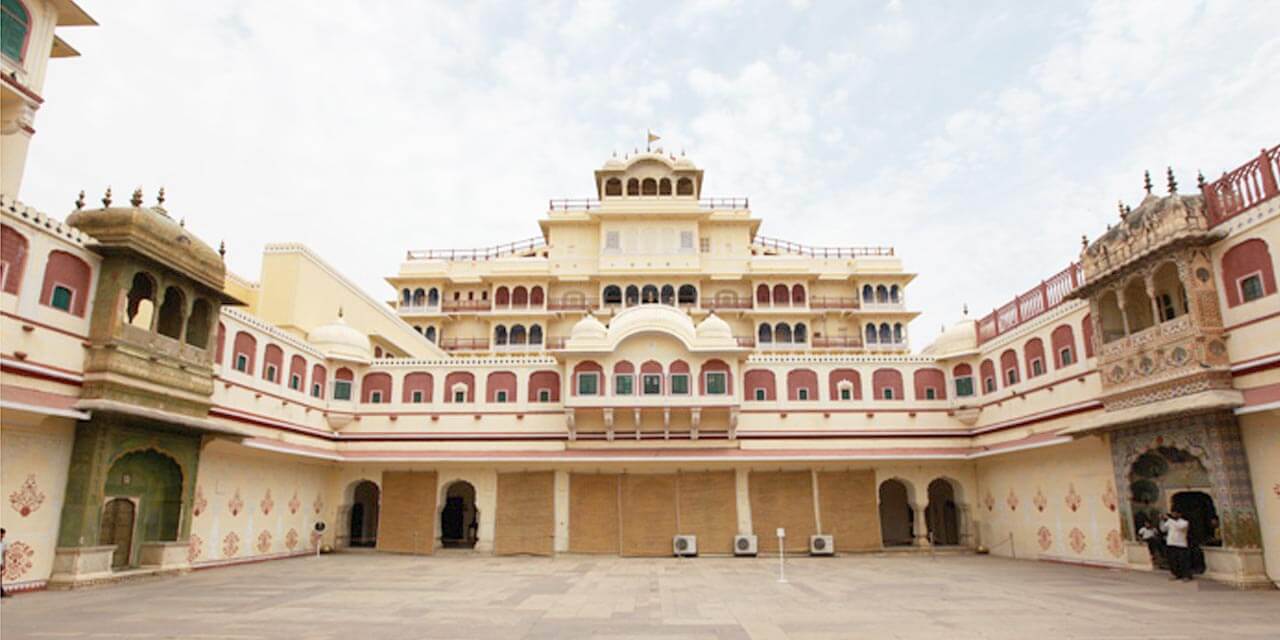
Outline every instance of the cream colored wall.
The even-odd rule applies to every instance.
[[[1250,239],[1259,239],[1265,242],[1271,257],[1273,273],[1280,277],[1280,198],[1274,198],[1260,206],[1239,215],[1219,227],[1229,229],[1229,235],[1211,247],[1213,263],[1218,267],[1217,280],[1218,295],[1224,326],[1230,329],[1230,338],[1227,342],[1231,362],[1239,362],[1264,355],[1275,354],[1280,348],[1280,341],[1276,340],[1275,322],[1258,322],[1245,326],[1239,326],[1244,323],[1280,314],[1280,295],[1270,295],[1232,308],[1227,305],[1226,288],[1231,283],[1224,283],[1221,270],[1221,259],[1228,250]]]
[[[0,423],[0,494],[6,502],[0,509],[0,527],[6,529],[8,569],[3,577],[6,588],[40,587],[51,573],[65,494],[75,428],[74,421],[66,418],[44,418],[7,409]]]
[[[1270,579],[1280,587],[1280,411],[1273,410],[1240,416],[1241,433],[1248,462],[1255,503],[1258,511],[1266,570]]]
[[[982,458],[975,465],[979,493],[974,511],[981,542],[997,555],[1021,558],[1046,559],[1123,566],[1126,561],[1126,546],[1117,506],[1118,498],[1114,484],[1108,443],[1099,437],[1088,437],[1071,443]],[[1044,507],[1041,511],[1035,502],[1042,495]],[[1073,538],[1081,545],[1073,548]]]
[[[311,535],[315,521],[324,517],[332,522],[335,500],[331,490],[335,465],[255,450],[224,441],[215,441],[206,445],[200,458],[192,520],[189,557],[195,566],[211,565],[257,558],[282,557],[314,550]]]

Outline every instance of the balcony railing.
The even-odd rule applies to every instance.
[[[468,261],[487,260],[507,256],[532,253],[539,249],[546,247],[545,239],[539,236],[531,238],[490,247],[471,249],[443,249],[411,250],[407,252],[407,260],[431,260]]]
[[[894,256],[894,247],[817,247],[803,245],[793,242],[760,236],[756,236],[754,242],[756,246],[782,253],[820,258],[849,258],[871,256]]]
[[[432,313],[441,311],[441,307],[438,305],[402,305],[397,308],[398,313],[407,315],[412,314]]]
[[[1280,144],[1270,149],[1262,149],[1259,155],[1248,162],[1211,183],[1201,186],[1210,225],[1216,225],[1226,221],[1238,214],[1280,194]]]
[[[814,349],[859,349],[863,346],[860,338],[853,336],[822,336],[812,338],[811,343]]]
[[[814,309],[848,309],[850,310],[859,308],[859,299],[855,297],[834,297],[816,296],[809,299],[809,306]]]
[[[544,341],[546,349],[553,350],[564,349],[566,344],[567,338],[563,336],[548,336]]]
[[[548,207],[549,211],[587,211],[600,209],[602,205],[600,199],[588,198],[560,198],[548,200]],[[744,210],[749,209],[749,199],[744,197],[709,197],[697,200],[698,208],[712,210]],[[611,199],[658,200],[669,200],[683,197],[666,195],[659,196],[653,195],[649,196],[611,196]]]
[[[487,300],[447,300],[442,302],[441,306],[444,312],[482,312],[492,310],[491,302]]]
[[[756,338],[753,336],[734,336],[735,339],[739,347],[752,348],[756,346]]]
[[[745,310],[753,308],[753,302],[751,298],[735,298],[731,299],[704,299],[701,304],[702,308],[713,311],[726,310]]]
[[[1070,293],[1084,284],[1084,271],[1078,263],[1072,263],[1069,267],[1058,273],[989,314],[978,321],[978,342],[983,343],[1013,329],[1021,324],[1046,312],[1062,303]]]
[[[546,309],[553,311],[584,311],[597,308],[597,303],[595,299],[581,298],[552,298],[547,301]]]
[[[446,351],[465,350],[487,350],[489,347],[489,342],[487,338],[447,338],[440,338],[439,346]]]

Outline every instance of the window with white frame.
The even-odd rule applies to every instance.
[[[605,249],[610,252],[616,252],[620,251],[621,247],[620,232],[615,230],[613,231],[607,231],[606,236]]]
[[[689,374],[677,373],[670,376],[671,393],[674,395],[689,395]]]
[[[424,394],[422,390],[414,390],[411,394],[411,402],[416,404],[424,402]]]
[[[973,378],[970,376],[962,376],[955,378],[955,388],[957,397],[968,397],[974,395]]]
[[[537,395],[538,401],[545,403],[551,401],[551,391],[548,389],[539,389]]]
[[[1018,383],[1018,373],[1016,368],[1011,368],[1006,371],[1006,377],[1007,385],[1013,386]]]
[[[350,400],[352,392],[352,382],[347,380],[335,380],[333,388],[333,400]]]
[[[382,403],[383,398],[382,391],[378,390],[374,390],[370,392],[370,403],[374,404],[378,404]]]
[[[615,383],[614,388],[614,395],[625,396],[633,395],[634,391],[634,376],[631,374],[615,374],[614,379]]]
[[[660,395],[662,392],[662,378],[661,374],[642,374],[642,391],[643,395]]]
[[[762,401],[766,400],[766,389],[758,387],[754,391],[754,397],[756,401]]]
[[[1060,360],[1063,366],[1067,366],[1074,363],[1074,358],[1072,349],[1069,346],[1060,350]]]
[[[469,395],[467,385],[463,383],[459,382],[452,387],[453,403],[467,403]]]
[[[707,395],[727,395],[727,373],[720,371],[713,371],[705,373],[705,387]]]
[[[1265,294],[1261,273],[1254,273],[1239,279],[1240,295],[1242,302],[1250,302],[1264,296]]]
[[[694,233],[691,231],[680,231],[680,253],[692,253],[694,249]]]
[[[504,403],[508,402],[508,394],[507,390],[498,390],[495,394],[495,401],[498,403]]]
[[[296,391],[301,389],[302,380],[300,375],[296,374],[291,374],[289,384],[289,388]]]
[[[63,311],[70,312],[74,301],[74,293],[72,289],[62,285],[54,285],[50,299],[50,306]]]
[[[841,400],[847,401],[852,399],[852,386],[846,382],[847,383],[842,383],[838,390],[838,395]]]
[[[316,398],[320,398],[322,394],[322,389],[320,383],[313,383],[311,390],[311,396]]]
[[[894,388],[887,386],[882,388],[881,392],[882,398],[886,400],[890,400],[894,399]]]
[[[600,395],[599,381],[600,375],[598,372],[582,372],[577,375],[577,391],[579,396],[593,396]]]
[[[993,377],[989,376],[984,379],[984,384],[985,392],[990,393],[996,391],[996,385]]]
[[[936,399],[936,390],[932,387],[927,387],[924,389],[925,393],[925,399],[932,400]]]
[[[266,368],[265,375],[266,380],[273,383],[277,381],[277,370],[276,366],[272,364],[268,364]]]
[[[1044,368],[1042,360],[1038,358],[1032,360],[1031,366],[1032,372],[1032,377],[1038,376],[1044,373]]]
[[[799,388],[797,391],[797,399],[803,401],[809,399],[810,393],[808,388]]]
[[[248,356],[243,353],[238,353],[236,356],[234,369],[243,373],[247,373],[248,365]]]

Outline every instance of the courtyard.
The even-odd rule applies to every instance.
[[[120,585],[65,592],[37,592],[6,600],[0,608],[0,634],[6,640],[33,638],[367,639],[452,638],[1182,638],[1274,638],[1280,628],[1280,592],[1240,592],[1204,580],[1190,585],[1168,581],[1164,575],[975,556],[856,555],[833,558],[788,558],[786,583],[778,583],[776,558],[649,559],[581,556],[546,558],[497,558],[464,552],[446,552],[427,557],[352,552],[199,571],[179,577],[142,579]]]

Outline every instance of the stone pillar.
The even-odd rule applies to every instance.
[[[916,503],[910,503],[914,516],[914,524],[913,533],[916,545],[923,548],[927,548],[932,546],[929,536],[926,512],[926,508]]]

